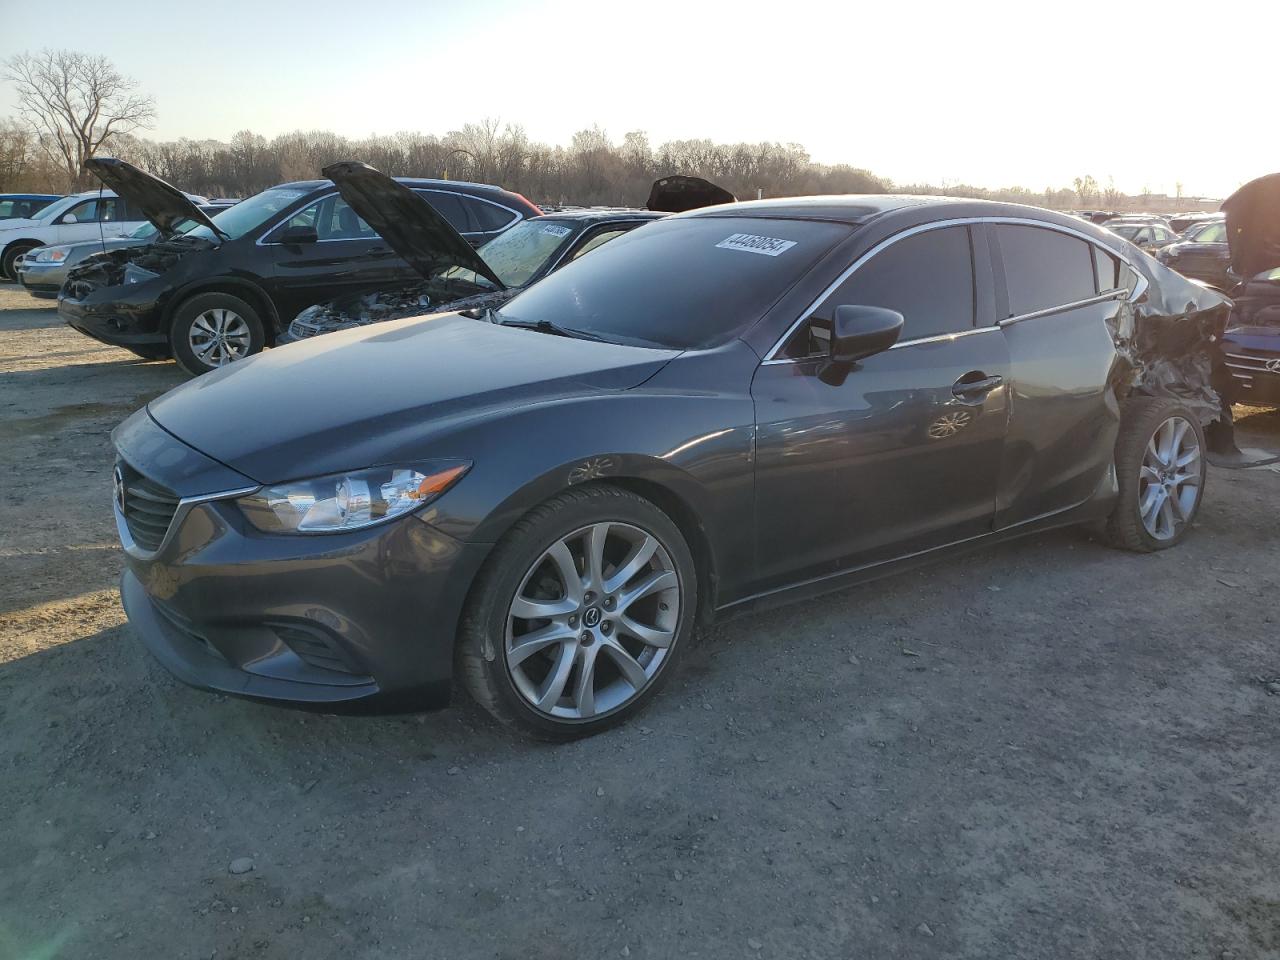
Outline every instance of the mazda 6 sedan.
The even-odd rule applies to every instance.
[[[115,512],[128,563],[121,590],[132,625],[156,657],[184,682],[211,690],[326,709],[419,709],[445,705],[455,677],[498,719],[532,736],[562,740],[594,733],[633,715],[669,680],[698,623],[814,594],[1003,539],[1068,524],[1100,522],[1117,545],[1145,552],[1173,546],[1189,532],[1205,487],[1204,428],[1218,409],[1167,377],[1197,375],[1187,359],[1226,312],[1225,300],[1167,270],[1113,233],[1049,211],[987,202],[894,197],[836,197],[730,204],[677,215],[624,235],[484,314],[443,313],[336,333],[256,356],[177,388],[118,426]]]

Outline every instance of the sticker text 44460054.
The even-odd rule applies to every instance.
[[[730,236],[716,245],[717,248],[741,251],[770,256],[777,256],[796,245],[796,241],[742,233],[738,233]]]

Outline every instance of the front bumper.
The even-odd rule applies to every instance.
[[[152,295],[126,292],[122,286],[104,288],[80,300],[61,295],[58,300],[58,314],[74,329],[101,342],[115,346],[131,347],[168,346],[168,338],[162,327],[163,307]]]
[[[37,296],[46,297],[56,296],[66,279],[67,265],[60,263],[42,263],[25,259],[16,266],[17,279],[27,291]]]
[[[243,490],[244,479],[163,433],[143,411],[121,425],[115,437],[123,461],[182,498],[168,530],[153,551],[138,545],[118,503],[114,511],[128,566],[121,583],[122,600],[133,627],[152,654],[181,681],[197,687],[268,701],[359,711],[419,710],[445,706],[449,700],[456,633],[468,589],[490,545],[458,542],[413,515],[384,525],[342,534],[304,536],[263,534],[250,525],[229,497],[196,493],[213,482]]]

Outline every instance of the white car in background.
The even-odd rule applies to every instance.
[[[16,259],[39,246],[127,236],[147,221],[143,214],[111,191],[94,190],[65,197],[50,204],[31,218],[0,220],[0,276],[16,280],[14,266]],[[186,194],[196,204],[206,204],[205,198]]]

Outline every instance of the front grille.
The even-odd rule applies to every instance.
[[[159,548],[167,533],[179,504],[179,497],[168,489],[145,477],[122,459],[116,464],[115,489],[116,502],[124,517],[126,525],[134,541],[144,549],[153,551]]]

